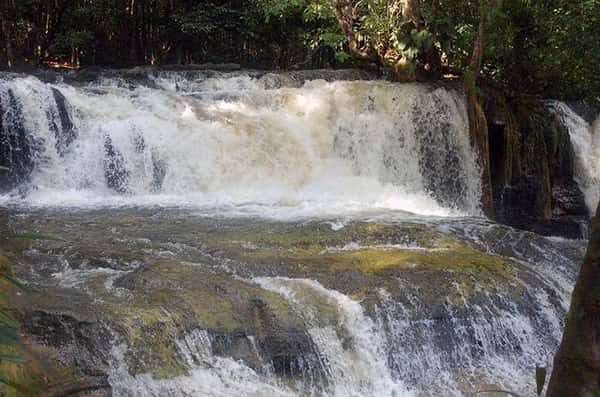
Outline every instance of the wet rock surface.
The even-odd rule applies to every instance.
[[[108,384],[116,395],[127,395],[127,383],[138,382],[177,395],[185,385],[181,379],[194,379],[200,369],[214,372],[221,361],[230,359],[290,390],[314,390],[335,395],[340,386],[334,354],[322,349],[334,343],[344,355],[360,351],[361,335],[348,322],[353,313],[361,319],[357,324],[373,324],[368,337],[380,340],[386,370],[391,378],[428,395],[445,395],[451,389],[469,392],[490,384],[524,391],[534,379],[512,379],[494,372],[499,362],[510,362],[511,377],[522,376],[532,366],[555,353],[571,286],[585,242],[548,239],[532,233],[520,232],[482,220],[451,220],[421,219],[389,221],[311,221],[281,222],[253,219],[205,218],[175,211],[138,210],[73,212],[47,211],[4,213],[6,220],[3,235],[35,234],[41,239],[2,240],[2,250],[13,264],[17,276],[32,289],[14,298],[23,317],[24,331],[35,344],[50,350],[40,361],[54,357],[78,379],[104,393]],[[322,345],[324,334],[333,339]]]
[[[34,167],[33,158],[35,147],[31,137],[27,135],[24,126],[25,121],[22,116],[20,104],[16,100],[14,94],[11,90],[7,90],[6,95],[0,96],[0,167],[0,191],[7,191],[14,188],[25,181]]]
[[[523,229],[546,235],[558,235],[570,238],[583,238],[589,222],[590,216],[583,193],[575,179],[575,155],[569,131],[560,118],[552,109],[552,103],[532,100],[507,99],[500,92],[489,91],[485,106],[489,132],[492,185],[495,207],[495,219],[499,222]]]

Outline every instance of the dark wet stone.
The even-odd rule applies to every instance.
[[[110,332],[102,324],[85,321],[81,321],[70,315],[62,313],[55,313],[39,310],[25,311],[23,319],[23,328],[26,333],[34,336],[37,342],[56,349],[61,352],[60,357],[63,365],[75,369],[85,376],[106,379],[109,366],[108,362],[110,345],[112,338]]]
[[[105,161],[104,159],[105,176],[108,187],[119,193],[123,193],[127,192],[128,188],[129,171],[124,166],[125,161],[123,156],[113,145],[110,137],[106,136],[104,145],[105,151]]]
[[[489,136],[490,150],[490,167],[496,220],[512,226],[546,235],[557,235],[573,238],[581,238],[584,234],[580,224],[589,217],[583,194],[574,179],[574,160],[575,156],[568,129],[551,109],[551,105],[542,101],[520,100],[508,100],[500,92],[488,92],[485,105]]]
[[[34,143],[25,129],[21,106],[10,89],[8,91],[8,100],[0,104],[0,167],[0,191],[8,191],[25,182],[35,166],[33,157],[35,150]]]
[[[538,266],[546,266],[567,276],[574,273],[573,260],[581,256],[578,241],[557,241],[482,220],[383,223],[351,222],[337,232],[322,222],[272,222],[261,220],[194,217],[177,211],[157,213],[147,209],[59,213],[43,212],[11,216],[7,223],[16,231],[29,227],[60,237],[62,241],[35,241],[36,255],[19,255],[16,247],[0,240],[18,260],[16,270],[21,279],[35,283],[37,293],[22,296],[18,306],[32,312],[28,333],[65,355],[62,362],[85,366],[87,373],[102,375],[102,364],[87,357],[97,338],[103,352],[114,343],[95,331],[101,324],[111,328],[119,345],[126,346],[125,363],[131,375],[149,374],[158,379],[185,376],[190,367],[176,342],[196,331],[208,334],[213,355],[238,360],[260,373],[271,373],[286,383],[311,382],[321,391],[328,383],[327,357],[320,357],[309,330],[313,327],[332,327],[344,349],[352,349],[355,340],[340,325],[340,308],[311,288],[297,290],[315,314],[316,324],[301,313],[304,306],[293,305],[282,295],[269,292],[249,280],[253,277],[276,276],[316,280],[324,287],[360,301],[366,315],[381,324],[387,335],[386,353],[391,372],[409,386],[420,387],[431,378],[424,355],[433,353],[442,371],[458,376],[494,353],[507,359],[521,356],[530,346],[505,321],[507,313],[522,316],[532,323],[532,337],[545,347],[556,345],[555,327],[535,303],[535,294],[543,290],[546,305],[557,314],[563,311],[562,291],[545,281]],[[41,271],[40,267],[58,257],[67,257],[73,268],[84,270],[77,286],[63,286],[53,271]],[[437,250],[378,249],[373,248],[327,253],[325,249],[355,243],[359,246],[412,243]],[[110,266],[117,257],[138,267]],[[82,350],[81,362],[73,361],[71,347]],[[105,272],[106,266],[128,272]]]
[[[553,212],[553,217],[568,216],[580,216],[585,218],[589,218],[588,213],[588,209],[585,201],[585,197],[576,182],[571,179],[564,182],[558,180],[553,186],[552,192]]]
[[[152,184],[152,190],[155,192],[161,192],[163,182],[167,171],[167,167],[166,162],[161,159],[156,151],[152,151],[152,163],[153,167],[152,169],[153,173]]]
[[[56,128],[56,144],[58,153],[62,155],[67,150],[70,145],[77,137],[77,133],[71,120],[67,106],[68,106],[66,99],[62,93],[57,88],[51,88],[56,104],[60,120],[61,129]]]

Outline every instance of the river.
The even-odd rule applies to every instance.
[[[458,84],[398,84],[367,78],[359,73],[172,72],[160,71],[133,74],[105,72],[88,81],[5,74],[0,80],[4,161],[11,170],[2,176],[4,192],[0,195],[2,234],[15,237],[0,243],[18,277],[32,289],[16,299],[26,313],[24,326],[35,342],[57,350],[58,365],[79,373],[85,381],[111,390],[114,396],[470,396],[479,391],[501,389],[534,396],[536,366],[549,367],[559,343],[572,287],[587,243],[512,229],[486,219],[480,210],[481,172],[469,139],[464,97]],[[574,139],[577,179],[591,209],[597,201],[600,172],[592,128],[563,103],[554,103]]]

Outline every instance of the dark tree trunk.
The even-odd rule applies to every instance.
[[[469,127],[472,145],[476,147],[482,169],[482,209],[487,216],[493,217],[494,213],[493,206],[491,178],[490,169],[488,131],[487,122],[479,96],[477,92],[477,81],[482,64],[484,48],[485,29],[488,23],[489,15],[485,7],[481,7],[483,11],[478,26],[478,33],[475,40],[470,62],[469,66],[464,77],[464,86],[467,99],[467,108],[469,123]],[[487,0],[481,0],[483,3]]]
[[[353,57],[361,61],[376,62],[378,59],[377,53],[374,49],[369,47],[363,48],[360,44],[354,33],[354,23],[358,17],[355,3],[351,0],[333,0],[334,12],[343,33],[348,43],[349,50]]]
[[[547,397],[557,397],[600,396],[600,204],[592,223],[592,230],[587,252],[585,257],[575,286],[560,348],[554,360],[554,369],[548,386]]]
[[[404,6],[402,10],[402,14],[405,20],[410,20],[418,30],[420,26],[420,4],[419,0],[405,0]]]
[[[66,0],[61,2],[57,1],[56,0],[54,9],[48,9],[48,22],[46,28],[44,31],[43,38],[40,42],[39,56],[42,62],[48,55],[48,50],[55,38],[57,31],[61,26],[63,22],[63,16],[68,7],[73,5],[71,0]]]
[[[132,66],[137,64],[138,53],[137,51],[138,43],[138,39],[137,35],[138,31],[137,20],[137,16],[135,10],[137,5],[135,0],[130,0],[129,19],[130,26],[128,27],[129,31],[129,62]]]
[[[0,27],[2,30],[2,34],[4,38],[4,50],[6,58],[6,65],[8,68],[12,68],[14,64],[14,57],[12,45],[11,30],[11,24],[6,19],[3,12],[0,16]]]

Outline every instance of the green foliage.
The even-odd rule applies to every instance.
[[[310,23],[320,23],[336,30],[337,22],[335,19],[332,3],[333,2],[325,0],[317,1],[313,0],[305,5],[303,12],[305,22]]]
[[[306,6],[306,0],[257,0],[256,4],[262,12],[264,19],[267,24],[272,19],[286,19],[302,12]]]
[[[36,233],[18,233],[20,234],[15,234],[9,235],[2,237],[0,237],[1,238],[9,240],[14,239],[29,240],[33,241],[40,240],[61,241],[61,239],[57,237],[49,235],[42,234]],[[2,277],[1,273],[0,277]]]
[[[597,66],[600,61],[600,52],[597,47],[600,40],[600,0],[591,0],[574,2],[558,0],[539,2],[519,0],[504,0],[502,12],[497,14],[489,33],[486,47],[485,72],[514,90],[523,90],[529,93],[552,97],[569,98],[586,98],[600,102],[600,79],[597,73]]]
[[[93,33],[86,30],[80,31],[72,31],[64,33],[59,34],[55,41],[52,45],[51,49],[53,52],[62,53],[68,54],[71,50],[73,48],[83,47],[91,43],[94,38]]]
[[[352,11],[349,18],[356,45],[379,55],[379,64],[389,65],[399,62],[413,68],[421,64],[433,48],[441,55],[446,71],[458,75],[463,74],[469,63],[481,14],[488,16],[490,21],[485,35],[482,74],[514,92],[562,98],[586,98],[600,102],[600,78],[596,67],[600,62],[600,0],[551,0],[543,1],[521,0],[419,0],[416,19],[406,20],[402,14],[405,1],[399,0],[303,0],[210,0],[203,2],[184,0],[124,1],[114,0],[16,0],[0,3],[0,15],[8,22],[6,31],[0,29],[0,43],[11,42],[14,64],[33,64],[50,62],[120,66],[155,63],[233,62],[252,67],[282,68],[299,67],[334,67],[351,64],[349,38],[342,31],[334,10],[335,4],[347,4]],[[0,50],[0,64],[7,64],[8,48]]]
[[[335,66],[347,64],[351,59],[350,55],[345,48],[345,37],[342,33],[338,23],[334,14],[333,6],[331,0],[311,0],[306,2],[302,12],[303,18],[303,23],[307,28],[304,37],[304,42],[307,48],[311,50],[311,56],[316,63],[316,66]]]

